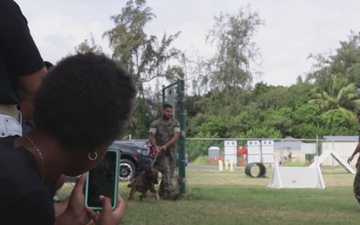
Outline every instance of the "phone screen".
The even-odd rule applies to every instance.
[[[85,195],[85,204],[89,207],[93,209],[102,209],[102,204],[99,199],[99,196],[102,195],[111,199],[112,207],[115,208],[117,203],[118,183],[119,154],[117,150],[113,149],[108,149],[108,150],[102,161],[93,169],[88,172],[87,175]]]

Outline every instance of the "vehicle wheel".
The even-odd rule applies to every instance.
[[[135,175],[136,171],[136,168],[133,162],[127,159],[120,159],[119,174],[119,180],[122,181],[128,181],[132,179]]]

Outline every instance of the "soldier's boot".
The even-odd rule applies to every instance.
[[[174,201],[175,201],[179,198],[180,194],[178,193],[173,191],[169,191],[169,193],[168,194],[170,199]]]

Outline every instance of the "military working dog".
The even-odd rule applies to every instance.
[[[150,192],[155,194],[155,199],[158,201],[160,198],[158,190],[156,190],[155,185],[158,184],[158,170],[152,167],[149,167],[132,180],[132,182],[127,185],[127,186],[131,188],[130,194],[128,200],[129,201],[134,201],[136,191],[141,193],[140,198],[141,202],[147,196],[147,192],[150,191]]]

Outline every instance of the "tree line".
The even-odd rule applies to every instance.
[[[146,0],[128,0],[118,15],[110,16],[115,26],[104,33],[103,37],[108,39],[111,50],[111,57],[132,74],[138,90],[135,109],[128,127],[128,133],[135,138],[147,138],[149,123],[159,116],[162,102],[161,93],[162,86],[172,83],[178,78],[187,80],[188,90],[186,98],[187,124],[187,137],[216,138],[282,138],[287,137],[312,139],[329,135],[358,135],[358,127],[356,113],[360,108],[360,34],[351,30],[347,40],[340,42],[340,46],[333,53],[323,54],[308,54],[314,62],[311,70],[298,77],[295,84],[288,87],[268,85],[262,82],[252,85],[253,77],[260,72],[254,70],[254,65],[260,64],[261,59],[260,50],[253,40],[256,33],[265,23],[257,11],[252,11],[250,5],[240,8],[234,14],[222,13],[214,16],[214,24],[204,39],[217,49],[212,56],[186,56],[183,51],[172,46],[174,40],[181,35],[181,31],[170,35],[165,33],[161,38],[145,33],[145,26],[156,18],[152,8],[146,5]],[[74,49],[78,52],[103,52],[91,37],[90,43],[87,39]]]

